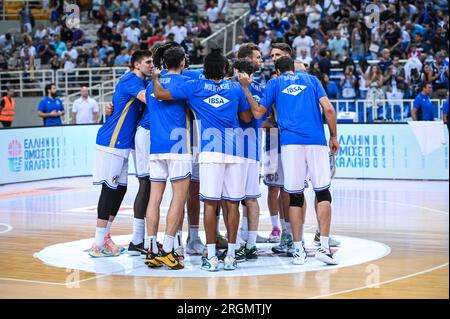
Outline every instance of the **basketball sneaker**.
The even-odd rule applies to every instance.
[[[282,233],[280,244],[273,247],[272,248],[273,253],[278,254],[283,254],[287,253],[287,244],[289,240],[290,236],[289,238],[290,235],[285,233]]]
[[[203,250],[205,246],[199,237],[195,238],[197,239],[191,240],[190,241],[189,237],[186,245],[186,253],[190,255],[193,254],[202,254]]]
[[[228,246],[228,242],[226,238],[219,233],[216,236],[216,248],[219,249],[226,249]]]
[[[174,249],[174,254],[177,259],[178,260],[180,261],[184,260],[184,250],[183,246],[178,246],[178,247]]]
[[[161,250],[155,258],[158,261],[164,264],[170,268],[175,270],[182,269],[184,268],[184,264],[180,261],[178,260],[178,256],[172,251],[168,253],[162,250]]]
[[[333,237],[334,236],[330,236],[329,241],[329,246],[332,247],[337,247],[341,245],[341,242]],[[314,243],[317,245],[320,245],[320,234],[319,230],[316,230],[314,239]]]
[[[218,256],[213,256],[213,257],[209,259],[206,257],[202,257],[202,264],[200,268],[202,270],[204,270],[214,272],[219,270],[219,261],[217,257]]]
[[[334,258],[333,257],[330,250],[329,249],[325,249],[321,247],[318,247],[315,253],[315,258],[329,265],[337,265],[338,263],[338,261]]]
[[[298,249],[294,251],[293,256],[292,254],[293,259],[292,263],[295,265],[301,265],[305,264],[307,256],[306,252],[305,251],[301,252]]]
[[[89,251],[89,255],[92,257],[96,258],[107,257],[115,257],[120,255],[120,252],[119,252],[108,245],[105,245],[105,243],[101,246],[95,245],[95,243],[94,243]]]
[[[287,249],[286,253],[288,257],[293,257],[293,255],[295,251],[294,244],[293,246],[293,241],[288,241],[287,244]]]
[[[224,260],[224,270],[235,270],[237,267],[237,262],[235,257],[231,256],[226,256]]]
[[[127,252],[129,256],[139,256],[142,254],[146,254],[147,252],[144,248],[144,242],[141,243],[137,245],[135,245],[131,242],[130,241]]]
[[[144,263],[150,268],[158,268],[163,266],[164,264],[161,262],[157,260],[156,261],[157,254],[155,254],[151,251],[149,249],[146,255],[146,258]]]
[[[254,246],[249,249],[245,248],[245,259],[248,261],[256,261],[258,258],[257,250],[256,246]]]
[[[256,243],[265,243],[269,242],[269,238],[261,236],[258,234],[257,233]]]
[[[120,252],[120,254],[124,253],[126,250],[125,248],[121,246],[114,243],[111,237],[110,233],[108,233],[105,237],[105,242],[114,249]]]
[[[240,246],[235,252],[235,261],[238,263],[246,261],[246,251],[245,244],[244,246]]]
[[[277,227],[273,227],[271,234],[269,236],[269,243],[279,243],[280,241],[281,230]]]
[[[227,249],[226,249],[222,251],[216,251],[216,255],[219,261],[219,262],[223,262],[225,258],[227,255]],[[206,254],[202,257],[207,257],[207,252]]]

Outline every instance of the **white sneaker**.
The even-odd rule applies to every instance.
[[[197,237],[197,238],[193,240],[188,242],[186,246],[186,253],[191,255],[192,254],[202,254],[205,246],[202,242],[200,238]]]
[[[226,256],[224,260],[224,270],[235,270],[237,267],[237,263],[235,257],[231,256]]]
[[[292,263],[295,265],[304,265],[306,261],[307,255],[305,251],[300,252],[300,250],[296,249],[293,254],[293,259]]]
[[[337,247],[341,245],[341,242],[332,236],[330,236],[329,241],[329,246],[332,247]],[[318,230],[316,230],[314,240],[314,244],[320,246],[320,234]]]
[[[267,243],[269,242],[269,238],[267,237],[259,236],[261,235],[257,234],[256,243]]]
[[[315,257],[315,258],[329,265],[337,265],[338,263],[338,261],[334,258],[333,257],[330,250],[329,249],[325,249],[321,247],[320,247],[316,250]]]
[[[213,256],[213,257],[209,259],[206,257],[202,257],[202,264],[200,268],[200,269],[208,271],[214,272],[219,270],[219,261],[217,257],[218,256]]]

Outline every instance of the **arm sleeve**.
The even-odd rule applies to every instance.
[[[276,95],[275,79],[271,79],[267,84],[267,85],[264,91],[264,95],[262,99],[260,100],[259,104],[260,104],[265,107],[271,112],[272,112],[272,105],[275,101]]]
[[[189,99],[190,95],[191,97],[195,87],[196,82],[195,80],[191,80],[182,83],[178,86],[169,88],[169,91],[172,96],[174,100],[185,99]]]

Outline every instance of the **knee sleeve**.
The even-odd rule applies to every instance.
[[[246,199],[242,200],[241,201],[242,206],[246,206],[246,204],[245,200]]]
[[[118,187],[114,192],[112,200],[112,206],[111,210],[110,215],[116,216],[120,208],[122,202],[127,190],[127,186],[125,186],[119,185]]]
[[[98,219],[105,220],[109,220],[109,216],[112,208],[112,204],[113,192],[116,191],[112,189],[103,184],[98,204],[98,208],[97,211],[98,215]]]
[[[304,194],[302,193],[298,194],[289,194],[290,198],[290,206],[297,207],[303,207],[304,203]]]
[[[330,193],[328,189],[325,190],[316,192],[315,191],[317,202],[319,203],[323,201],[327,201],[331,203],[332,201],[331,193]]]

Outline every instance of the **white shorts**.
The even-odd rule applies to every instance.
[[[278,157],[278,168],[276,173],[274,174],[268,174],[264,175],[264,184],[270,187],[277,187],[281,188],[284,187],[284,178],[283,167],[281,163],[281,154],[279,154]]]
[[[133,155],[136,171],[136,177],[148,177],[149,175],[150,144],[150,131],[144,128],[139,126],[137,129],[135,136],[135,151],[133,151]]]
[[[93,184],[97,185],[104,184],[112,189],[117,189],[118,185],[127,186],[128,170],[128,159],[113,153],[107,152],[103,150],[97,148],[95,152],[95,158],[93,172]]]
[[[331,178],[330,173],[330,161],[327,146],[317,145],[285,145],[281,147],[282,164],[284,173],[284,190],[289,193],[301,193],[304,191],[306,178],[309,172],[309,174],[314,191],[319,191],[327,189],[330,187]]]
[[[259,171],[260,163],[258,162],[253,162],[249,163],[246,163],[247,167],[247,174],[245,190],[245,194],[246,198],[257,198],[261,197],[261,195],[259,183]]]
[[[200,163],[199,171],[201,180],[200,185],[200,196],[201,200],[225,200],[240,201],[245,199],[246,173],[246,163]]]
[[[168,178],[171,182],[189,177],[192,171],[192,161],[183,160],[167,159],[155,159],[149,161],[150,173],[150,180],[153,182],[166,182]]]

